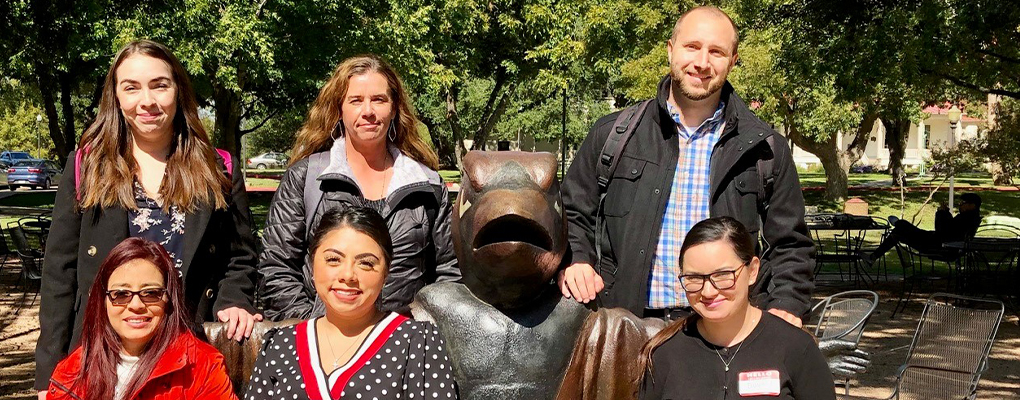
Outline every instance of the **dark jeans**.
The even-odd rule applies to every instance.
[[[921,229],[908,222],[903,220],[898,220],[889,235],[878,247],[871,255],[871,259],[877,259],[894,247],[898,243],[902,243],[921,252],[928,253],[942,251],[942,243],[936,232]]]

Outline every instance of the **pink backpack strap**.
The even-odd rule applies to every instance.
[[[228,176],[232,178],[232,173],[233,172],[232,165],[232,157],[230,153],[226,150],[218,148],[216,148],[216,152],[223,158],[226,169]]]
[[[81,200],[81,194],[79,189],[81,184],[81,167],[83,158],[83,154],[89,150],[86,148],[84,149],[80,149],[75,152],[74,173],[76,197],[77,200]]]

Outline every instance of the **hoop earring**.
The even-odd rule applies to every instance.
[[[391,142],[395,143],[397,138],[396,135],[396,131],[395,126],[391,120],[391,122],[389,126],[389,131],[387,135],[387,136]]]
[[[338,139],[337,135],[342,138],[344,136],[343,127],[343,123],[342,118],[341,118],[334,127],[334,128],[330,133],[331,138],[335,141]]]

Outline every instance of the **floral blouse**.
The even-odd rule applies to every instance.
[[[134,185],[134,193],[138,209],[129,211],[129,232],[131,237],[140,237],[161,244],[173,260],[175,266],[178,270],[183,266],[185,214],[176,206],[170,206],[169,212],[163,211],[161,200],[149,198],[141,185],[136,181]]]

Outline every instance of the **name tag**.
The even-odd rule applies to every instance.
[[[766,370],[764,371],[757,371],[741,372],[738,376],[738,392],[741,397],[760,396],[779,396],[781,386],[780,373],[776,370]]]

